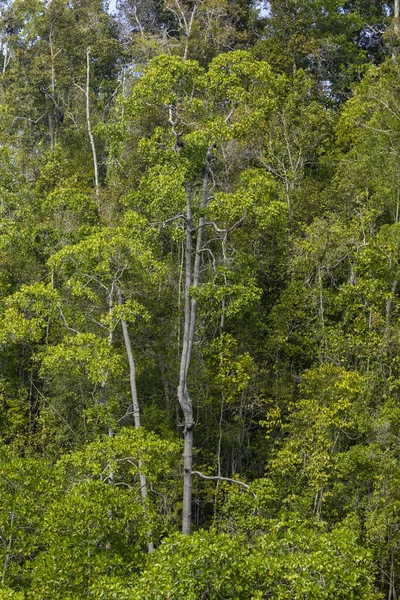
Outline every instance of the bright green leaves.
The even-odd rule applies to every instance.
[[[33,565],[32,578],[33,589],[41,589],[44,596],[64,599],[69,594],[85,597],[92,582],[98,577],[107,573],[116,574],[126,567],[125,561],[130,560],[137,569],[144,557],[140,550],[146,539],[146,522],[141,504],[128,490],[94,480],[87,480],[73,485],[66,496],[61,498],[50,507],[43,524],[43,537],[47,543],[47,551],[38,556]]]
[[[43,356],[41,361],[42,365],[42,373],[63,374],[67,368],[70,372],[71,376],[84,378],[87,376],[90,382],[94,384],[101,384],[109,376],[116,376],[122,373],[121,357],[110,347],[107,339],[102,339],[90,333],[78,334],[72,337],[68,337],[65,341],[57,345],[48,347]]]
[[[194,61],[186,61],[179,57],[163,55],[152,60],[147,67],[143,75],[134,87],[133,92],[127,103],[127,116],[144,118],[150,111],[157,120],[164,119],[181,135],[188,133],[194,128],[206,129],[217,138],[222,139],[221,133],[226,137],[231,127],[230,121],[237,122],[232,129],[242,136],[245,131],[245,121],[248,129],[259,125],[270,113],[275,104],[276,95],[284,80],[273,75],[267,62],[257,61],[248,52],[237,51],[219,55],[212,62],[206,72]]]
[[[59,298],[59,293],[48,284],[39,283],[35,283],[31,285],[23,285],[20,290],[7,298],[5,305],[6,307],[1,326],[0,340],[4,343],[8,341],[13,342],[25,342],[32,341],[39,342],[49,322],[49,317],[54,316]]]
[[[24,594],[19,592],[17,592],[10,588],[5,588],[3,587],[0,591],[0,599],[3,600],[24,600]]]
[[[0,483],[0,529],[3,542],[0,547],[2,570],[2,578],[6,585],[23,587],[30,577],[25,563],[33,558],[42,548],[43,541],[40,537],[40,532],[47,507],[59,493],[61,484],[55,473],[51,472],[50,467],[45,460],[25,457],[21,458],[3,445],[0,450],[1,454]]]
[[[263,61],[256,61],[249,52],[241,51],[221,54],[213,60],[208,69],[210,83],[209,88],[217,103],[228,99],[232,107],[239,106],[251,102],[258,101],[262,98],[271,100],[271,89],[276,85],[276,81],[269,65]]]
[[[112,438],[104,437],[101,442],[95,442],[86,446],[82,451],[78,451],[63,458],[60,463],[66,468],[74,468],[78,477],[86,473],[88,477],[92,474],[100,476],[106,466],[112,462],[112,468],[115,478],[121,471],[121,476],[127,473],[138,475],[138,460],[143,461],[145,472],[151,477],[167,475],[172,468],[170,462],[176,460],[177,443],[161,439],[156,435],[143,429],[136,430],[125,428]]]
[[[355,360],[364,365],[379,360],[381,364],[386,362],[385,353],[397,347],[397,338],[398,334],[397,317],[398,312],[397,291],[400,270],[398,258],[399,240],[399,224],[384,225],[376,235],[363,243],[361,249],[356,252],[357,242],[352,241],[353,251],[349,246],[349,253],[353,254],[349,281],[341,284],[331,306],[341,315],[341,327],[331,327],[329,344],[332,352],[342,360],[350,361]],[[344,247],[341,252],[344,256]]]
[[[44,586],[47,594],[57,598],[65,598],[70,594],[84,597],[99,577],[133,574],[143,567],[145,556],[142,550],[146,543],[149,523],[155,536],[169,524],[161,522],[152,509],[152,495],[145,511],[140,498],[139,469],[147,475],[158,497],[169,498],[173,489],[169,477],[174,465],[177,449],[175,444],[161,440],[156,436],[142,431],[123,430],[117,436],[98,441],[77,452],[63,457],[55,467],[66,485],[66,491],[47,510],[43,525],[43,539],[47,545],[46,550],[40,554],[33,564],[33,587]]]
[[[400,224],[396,223],[391,225],[386,224],[382,226],[377,234],[365,248],[361,254],[359,263],[357,267],[357,274],[363,277],[367,276],[387,283],[390,287],[394,280],[396,280],[400,273]]]
[[[247,563],[248,551],[244,549],[241,540],[222,534],[218,534],[214,531],[208,532],[200,531],[189,536],[176,535],[165,541],[157,552],[132,594],[132,598],[145,600],[167,597],[191,600],[195,600],[206,593],[210,599],[229,597],[240,598],[247,598],[248,586],[244,587],[240,579],[240,573],[249,572]],[[195,576],[196,572],[201,573],[201,577]]]
[[[242,354],[238,354],[237,349],[237,341],[229,334],[224,334],[211,343],[208,355],[208,360],[210,372],[214,375],[214,384],[216,388],[222,395],[225,401],[229,403],[239,400],[246,392],[253,377],[254,377],[256,368],[253,360],[247,351]]]
[[[287,217],[287,209],[284,203],[278,201],[278,186],[271,175],[259,169],[250,169],[241,174],[239,184],[234,193],[218,192],[208,205],[207,212],[211,219],[214,219],[227,229],[234,227],[235,223],[245,221],[262,230],[267,230],[271,228],[284,228]]]
[[[213,125],[217,139],[222,139],[222,135],[242,139],[250,135],[260,127],[262,128],[276,106],[277,96],[284,79],[272,74],[270,67],[266,62],[254,60],[250,53],[242,51],[238,51],[231,53],[221,54],[211,62],[207,75],[207,87],[209,91],[211,104],[216,115],[215,123]]]
[[[399,572],[399,339],[399,89],[397,60],[369,73],[341,114],[334,148],[334,105],[343,95],[350,74],[343,71],[351,26],[367,45],[374,37],[353,7],[336,1],[272,2],[264,37],[248,0],[120,2],[136,43],[120,58],[116,35],[131,35],[123,25],[119,32],[100,0],[33,2],[14,1],[2,22],[1,193],[1,439],[25,457],[3,453],[0,486],[0,554],[6,597],[18,589],[35,598],[191,598],[364,599],[378,596],[371,586],[372,562],[347,528],[334,526],[345,521],[376,553],[381,573]],[[172,440],[183,431],[175,396],[178,382],[194,408],[184,430],[188,443],[194,422],[194,468],[218,480],[194,477],[193,519],[201,529],[190,538],[168,537],[181,516],[179,447],[142,431],[119,430],[133,421],[137,396],[144,425]],[[170,54],[156,57],[142,70],[139,56],[159,53],[163,41],[152,36],[158,27]],[[260,42],[249,52],[237,49],[254,34]],[[99,183],[93,191],[93,149],[97,151]],[[158,550],[152,558],[145,557],[150,531]],[[326,33],[324,23],[350,26],[345,32]],[[360,11],[375,18],[380,8],[368,9],[360,4]],[[268,427],[268,442],[262,428],[262,418]],[[361,44],[351,54],[362,56]],[[321,524],[307,520],[313,513]],[[221,48],[233,50],[213,56]]]
[[[399,189],[398,170],[399,154],[398,150],[400,137],[399,120],[398,84],[399,76],[397,62],[386,61],[379,69],[372,67],[361,84],[356,88],[354,96],[347,104],[338,125],[338,145],[343,155],[334,156],[335,161],[340,160],[334,184],[335,197],[345,198],[347,206],[355,207],[359,210],[372,209],[381,214],[385,223],[397,222],[399,218],[399,204],[398,199]]]
[[[101,317],[101,323],[105,325],[109,330],[113,330],[115,327],[122,319],[128,323],[134,323],[141,318],[147,324],[151,319],[151,315],[147,309],[141,303],[134,299],[127,299],[123,305],[115,305],[108,314]]]
[[[128,103],[128,108],[131,114],[139,114],[143,117],[146,113],[146,107],[158,107],[166,109],[170,106],[176,107],[185,112],[197,109],[196,94],[201,87],[203,70],[196,61],[188,61],[176,56],[161,55],[150,62],[143,75],[135,86],[133,93]]]
[[[40,373],[51,385],[51,395],[63,395],[63,389],[78,386],[81,390],[80,404],[84,427],[107,426],[115,428],[120,407],[120,397],[128,395],[126,390],[122,391],[118,378],[124,374],[126,366],[121,351],[116,347],[115,340],[121,320],[141,328],[150,321],[150,314],[146,297],[152,293],[156,294],[166,270],[156,257],[157,250],[152,229],[148,225],[146,219],[134,211],[127,211],[118,226],[93,228],[77,243],[65,246],[48,260],[62,297],[58,307],[58,330],[62,335],[40,353],[41,369]],[[89,401],[85,395],[93,396]]]
[[[184,168],[177,166],[173,163],[157,165],[149,169],[147,176],[141,181],[140,186],[135,195],[137,198],[136,202],[152,215],[155,220],[162,222],[173,216],[177,215],[183,211],[185,206],[186,200],[185,184],[186,174]]]
[[[50,215],[55,228],[59,229],[63,236],[73,233],[85,224],[93,224],[97,218],[97,206],[92,196],[82,191],[78,188],[70,187],[64,187],[50,192],[43,203],[43,209],[46,214]]]
[[[256,279],[250,275],[249,271],[244,271],[237,274],[231,272],[227,269],[219,268],[215,276],[213,281],[203,284],[196,290],[192,290],[192,297],[198,299],[206,312],[210,312],[211,305],[220,317],[234,320],[244,314],[258,303],[261,295],[261,291],[257,284]]]
[[[150,518],[154,535],[168,527],[168,516],[163,522],[152,509],[153,496],[148,498],[148,509],[145,513],[140,497],[138,461],[148,477],[158,498],[171,501],[175,494],[170,475],[175,466],[177,448],[174,443],[164,441],[143,431],[122,430],[120,435],[88,445],[78,452],[66,455],[53,466],[42,459],[19,458],[6,448],[1,448],[2,466],[0,470],[0,529],[3,541],[0,552],[6,586],[26,587],[30,585],[35,598],[50,596],[56,598],[85,597],[98,577],[137,573],[143,566],[146,555],[141,551],[146,543]],[[4,598],[13,597],[4,589]]]
[[[117,283],[122,286],[125,279],[134,280],[132,295],[143,291],[146,286],[155,287],[161,282],[165,271],[164,267],[156,258],[153,230],[147,227],[146,219],[129,210],[125,215],[121,226],[96,229],[76,244],[66,246],[50,259],[49,264],[64,281],[64,285],[69,289],[73,297],[96,302],[100,311],[99,322],[108,327],[111,332],[121,318],[131,322],[141,315],[148,320],[149,314],[144,306],[136,299],[132,297],[127,299],[123,306],[117,306],[113,296]]]
[[[148,567],[128,597],[140,600],[149,600],[167,597],[179,600],[196,600],[203,596],[213,600],[232,598],[236,600],[255,600],[270,596],[280,600],[290,597],[296,600],[308,599],[312,600],[331,599],[333,595],[340,599],[371,600],[377,597],[371,581],[370,569],[371,559],[369,554],[359,546],[351,532],[343,528],[329,534],[309,524],[295,522],[288,525],[271,521],[271,530],[260,535],[257,541],[251,545],[241,536],[234,537],[214,530],[197,532],[189,537],[177,535],[164,541],[151,560]]]
[[[184,137],[195,131],[200,131],[207,135],[209,142],[216,140],[221,142],[230,137],[242,137],[262,124],[275,105],[277,92],[281,85],[280,79],[273,75],[267,63],[254,60],[249,52],[237,51],[226,54],[222,54],[213,60],[206,73],[195,61],[186,61],[178,57],[161,56],[152,60],[146,69],[144,74],[134,87],[133,92],[127,103],[127,116],[136,119],[152,118],[155,124],[170,128],[190,145],[190,138]]]
[[[95,285],[110,285],[116,274],[122,275],[126,270],[135,275],[141,274],[143,278],[155,276],[160,271],[151,251],[151,230],[144,230],[145,220],[132,213],[128,213],[125,220],[125,227],[103,228],[89,235],[77,244],[65,247],[52,257],[48,264],[53,268],[59,268],[63,265],[67,273],[72,268],[74,272],[69,281],[74,293],[78,295],[90,294],[88,287],[92,280]],[[72,267],[77,264],[76,270]]]
[[[313,211],[317,216],[321,208],[321,198],[317,191],[321,185],[319,178],[318,167],[319,157],[327,151],[324,144],[331,134],[333,115],[327,110],[312,100],[312,82],[305,72],[298,71],[291,85],[282,86],[277,103],[268,120],[262,125],[263,139],[262,145],[263,163],[281,185],[280,193],[281,199],[287,203],[293,225],[298,218],[307,223],[307,209],[314,202]]]
[[[271,464],[278,477],[285,474],[300,477],[299,481],[307,484],[314,492],[314,513],[321,515],[322,506],[326,499],[325,494],[332,483],[335,469],[343,451],[347,449],[350,439],[358,434],[363,428],[363,406],[362,397],[365,383],[359,373],[347,371],[341,367],[328,364],[304,372],[300,389],[300,398],[293,407],[293,411],[285,428],[290,435]],[[290,487],[294,490],[293,479]]]

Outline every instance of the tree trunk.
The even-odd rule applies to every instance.
[[[192,274],[192,192],[188,185],[186,191],[187,204],[186,209],[185,272],[184,309],[184,326],[178,392],[178,400],[184,415],[184,451],[183,460],[184,464],[183,491],[182,533],[189,534],[191,530],[192,514],[191,515],[192,493],[193,432],[194,425],[193,408],[188,388],[188,376],[196,328],[197,299],[189,297],[191,288],[196,288],[199,284],[200,274],[201,252],[203,240],[203,232],[205,221],[204,216],[200,217],[197,229],[196,251],[193,270]],[[208,185],[213,145],[207,151],[203,180],[201,207],[203,211],[206,206],[208,199]]]
[[[50,150],[54,150],[55,144],[54,125],[54,118],[52,112],[49,112],[48,118],[49,122],[49,126],[50,146]]]
[[[107,395],[107,388],[108,372],[105,372],[104,379],[101,383],[100,388],[100,400],[103,406],[107,407],[108,402]],[[109,314],[111,317],[113,306],[113,293],[111,288],[109,295]],[[108,344],[111,348],[113,344],[113,331],[110,327],[108,337]],[[113,429],[109,424],[108,429],[108,433],[109,437],[114,437],[114,431]]]
[[[184,312],[184,327],[178,391],[178,400],[183,412],[184,418],[184,465],[182,530],[183,534],[189,534],[191,529],[192,473],[193,428],[194,424],[193,417],[193,409],[188,390],[188,372],[191,356],[190,346],[189,342],[191,326],[191,310],[190,291],[192,275],[192,206],[191,189],[187,186],[186,194],[187,198],[186,217],[185,271]]]
[[[50,42],[51,64],[51,92],[52,96],[53,104],[55,104],[56,90],[56,83],[54,63],[54,52],[52,38],[53,40],[53,31],[51,28],[50,35]],[[55,126],[54,121],[54,116],[52,112],[50,112],[49,115],[50,144],[52,150],[54,149],[56,142]]]
[[[95,191],[96,195],[100,194],[99,193],[99,185],[98,166],[96,149],[93,135],[92,131],[90,111],[90,55],[91,51],[89,47],[87,50],[87,62],[86,85],[86,112],[87,126],[90,142],[92,153],[94,169]]]
[[[399,0],[394,0],[393,30],[395,39],[392,42],[392,59],[394,59],[395,60],[398,53],[398,48],[399,26],[399,4],[400,4]]]
[[[139,429],[141,425],[140,420],[140,414],[137,390],[136,381],[136,369],[127,323],[124,319],[121,319],[121,323],[123,334],[124,342],[128,360],[130,377],[130,384],[132,404],[135,425],[135,429]],[[146,476],[142,471],[142,461],[138,460],[141,495],[143,504],[146,505],[148,494]],[[117,285],[116,288],[116,292],[118,304],[122,306],[124,302],[121,290]],[[151,553],[154,551],[154,545],[151,540],[152,534],[148,532],[149,541],[148,544],[148,552]]]

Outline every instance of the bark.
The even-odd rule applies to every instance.
[[[121,319],[121,324],[125,347],[128,360],[130,377],[130,386],[135,429],[139,429],[141,425],[140,420],[140,413],[137,389],[136,380],[136,369],[134,357],[131,344],[127,322],[123,319]],[[143,504],[146,505],[148,494],[146,476],[142,471],[142,461],[138,460],[141,495]],[[116,287],[116,292],[118,304],[121,306],[123,305],[123,298],[122,293],[119,287]],[[148,532],[149,541],[148,544],[148,552],[151,553],[154,551],[154,545],[151,540],[152,534]]]
[[[188,372],[191,356],[189,341],[191,326],[191,306],[190,293],[192,269],[192,206],[191,191],[188,185],[187,190],[186,225],[185,263],[184,319],[184,326],[178,392],[178,400],[184,415],[184,464],[182,532],[189,535],[191,528],[192,475],[193,431],[194,424],[193,417],[193,409],[188,390]]]
[[[108,372],[106,372],[104,378],[105,379],[101,382],[100,389],[100,397],[102,404],[106,407],[108,403],[107,394],[107,388]],[[109,314],[111,315],[113,307],[113,292],[111,288],[109,296]],[[111,348],[113,344],[113,330],[110,328],[108,338],[108,343]],[[114,430],[109,425],[108,429],[108,433],[109,437],[114,437]]]
[[[397,600],[398,596],[396,590],[396,576],[394,560],[393,549],[390,554],[390,566],[389,583],[389,587],[388,600]]]
[[[54,120],[52,112],[50,112],[48,116],[49,124],[50,145],[50,149],[54,151],[55,143],[54,122]]]
[[[190,13],[187,12],[183,3],[178,0],[176,0],[168,5],[168,9],[173,13],[177,21],[178,27],[182,30],[185,37],[185,43],[183,57],[186,61],[188,57],[189,41],[193,27],[194,19],[198,6],[197,2],[194,3]]]
[[[54,103],[55,101],[55,96],[56,82],[55,78],[54,57],[55,59],[52,40],[53,34],[51,30],[50,35],[50,41],[51,63],[51,92]],[[52,112],[50,112],[49,115],[50,144],[52,150],[54,149],[56,141],[55,132],[54,121],[54,117]]]
[[[95,192],[97,196],[99,193],[99,185],[98,166],[96,148],[92,131],[91,119],[90,110],[90,55],[91,51],[89,47],[87,50],[87,62],[86,85],[86,89],[85,93],[86,99],[86,112],[87,126],[90,142],[92,153],[94,170]]]
[[[224,481],[235,484],[245,487],[245,489],[250,490],[250,486],[247,484],[241,481],[233,479],[234,478],[224,477],[219,475],[215,476],[209,476],[202,473],[198,471],[194,471],[191,473],[197,475],[200,477],[207,480],[211,480]],[[256,496],[253,491],[251,492],[255,498]]]
[[[398,38],[399,34],[399,7],[400,1],[398,0],[394,0],[394,17],[393,30],[396,38]],[[398,52],[397,43],[397,39],[393,45],[392,54],[392,58],[395,60]]]
[[[183,340],[180,367],[179,383],[177,395],[184,417],[184,459],[183,495],[182,533],[189,534],[191,530],[192,514],[191,510],[192,500],[192,475],[193,453],[193,430],[194,426],[193,407],[188,388],[188,378],[190,363],[193,351],[193,346],[196,329],[197,299],[190,297],[190,289],[199,286],[200,274],[201,252],[203,240],[203,232],[205,221],[204,216],[200,217],[197,229],[196,251],[192,273],[193,216],[192,218],[192,191],[187,185],[186,194],[187,199],[186,214],[185,267],[184,317]],[[208,199],[208,186],[213,145],[207,151],[203,180],[201,208],[205,209]]]
[[[9,64],[11,57],[11,53],[8,41],[6,36],[5,35],[1,41],[0,53],[1,52],[3,56],[2,77],[4,77],[5,73],[6,70]],[[0,15],[1,17],[1,12]]]

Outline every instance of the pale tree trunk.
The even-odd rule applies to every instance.
[[[108,372],[106,372],[100,386],[100,397],[102,404],[106,407],[108,403],[107,394],[107,388]],[[109,295],[109,314],[111,317],[113,306],[113,289],[111,288]],[[109,328],[108,343],[111,348],[113,344],[113,330]],[[108,433],[109,437],[114,437],[114,431],[110,425],[108,427]]]
[[[55,92],[56,84],[55,79],[54,56],[54,52],[52,38],[53,40],[53,33],[51,29],[50,34],[50,41],[51,63],[51,91],[54,102],[55,96]],[[53,150],[55,146],[56,141],[55,134],[54,120],[54,116],[52,112],[50,112],[49,115],[50,144],[51,150]]]
[[[386,314],[386,318],[385,337],[387,341],[389,340],[390,326],[390,321],[392,310],[393,298],[396,292],[396,291],[398,284],[398,277],[396,277],[396,279],[392,282],[391,291],[389,296],[386,302],[386,306],[385,310]]]
[[[53,114],[50,112],[48,116],[49,124],[50,145],[50,150],[53,151],[55,146],[54,119]]]
[[[185,43],[183,55],[184,60],[187,60],[188,54],[189,45],[189,41],[192,31],[193,27],[194,19],[199,3],[200,2],[194,2],[190,12],[187,9],[184,3],[179,0],[172,0],[165,5],[174,15],[177,21],[178,27],[182,30],[185,37]]]
[[[123,319],[121,319],[121,324],[125,347],[128,360],[130,377],[130,385],[132,405],[135,427],[135,429],[139,429],[141,425],[140,420],[140,413],[136,381],[136,367],[129,334],[127,322]],[[142,471],[142,460],[138,460],[141,495],[144,506],[146,505],[148,494],[146,476]],[[117,301],[120,306],[124,304],[122,293],[119,287],[116,287]],[[151,540],[152,534],[148,532],[149,541],[148,544],[148,552],[151,553],[154,551],[154,545]]]
[[[201,252],[203,240],[203,232],[205,221],[204,216],[200,217],[197,229],[196,252],[192,273],[192,247],[193,237],[192,192],[188,185],[186,191],[187,204],[186,209],[185,272],[183,340],[180,367],[179,384],[177,393],[179,402],[184,416],[184,451],[183,460],[184,464],[183,491],[182,533],[189,534],[191,530],[192,514],[191,515],[192,495],[193,436],[194,421],[193,414],[193,407],[188,388],[188,378],[190,363],[193,351],[193,346],[196,328],[197,299],[190,297],[190,288],[198,288],[200,275]],[[207,152],[203,181],[202,198],[201,206],[204,210],[208,200],[208,185],[213,144]]]
[[[3,64],[2,75],[4,76],[9,60],[8,45],[8,44],[6,41],[2,48],[3,54]]]
[[[52,104],[48,117],[49,123],[50,146],[52,151],[57,143],[57,137],[58,129],[63,117],[62,111],[56,99],[56,78],[54,62],[61,50],[54,52],[53,41],[53,29],[51,29],[49,42],[51,63],[51,84],[50,91],[46,88],[44,88],[44,93],[50,100]]]
[[[193,416],[193,408],[189,394],[188,387],[188,371],[190,363],[191,355],[189,348],[189,341],[191,325],[191,308],[190,293],[192,270],[192,201],[190,187],[187,188],[186,227],[185,263],[184,319],[183,341],[182,348],[178,392],[178,400],[183,412],[184,418],[184,454],[183,499],[182,532],[189,535],[191,527],[192,476],[193,429],[194,425]]]
[[[11,53],[9,49],[9,45],[8,43],[7,36],[5,36],[4,40],[1,44],[0,51],[3,55],[3,59],[2,76],[3,78],[11,58]],[[0,16],[1,18],[1,14],[0,12]]]
[[[396,57],[398,53],[398,48],[399,26],[399,4],[400,4],[399,0],[394,0],[394,17],[393,30],[396,38],[393,42],[392,53],[392,59],[396,59]]]
[[[392,549],[390,552],[390,564],[389,583],[389,587],[388,600],[397,600],[398,598],[397,592],[396,589],[396,576],[394,560],[394,552]]]
[[[90,56],[91,50],[89,47],[87,50],[87,61],[86,84],[86,89],[85,93],[86,99],[86,112],[87,126],[90,142],[92,152],[94,171],[95,192],[97,196],[99,193],[99,183],[98,166],[96,149],[93,135],[92,130],[90,111]]]

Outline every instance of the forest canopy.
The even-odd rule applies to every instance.
[[[393,5],[374,0],[137,0],[118,0],[115,7],[101,0],[0,0],[0,600],[125,600],[250,600],[397,599],[400,595],[400,29],[398,0]]]

